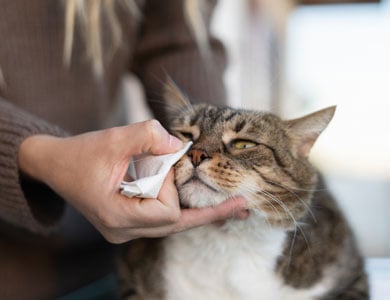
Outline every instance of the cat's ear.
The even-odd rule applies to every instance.
[[[164,86],[164,91],[163,96],[166,104],[166,108],[168,113],[174,113],[180,111],[191,109],[192,109],[192,106],[189,99],[188,98],[180,89],[172,79],[171,79],[168,75],[165,83]]]
[[[313,145],[321,133],[326,128],[333,117],[337,106],[332,106],[310,114],[300,118],[286,121],[285,122],[287,126],[288,133],[292,140],[293,145],[293,151],[295,155],[302,157],[308,157],[310,151]]]

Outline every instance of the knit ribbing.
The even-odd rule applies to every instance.
[[[38,233],[47,233],[59,220],[63,210],[64,204],[50,189],[42,184],[22,178],[20,174],[17,161],[18,157],[18,150],[21,142],[27,137],[36,134],[48,134],[58,136],[64,136],[65,134],[62,130],[28,114],[0,98],[0,182],[0,217],[1,219],[17,226],[25,228]],[[52,193],[54,197],[50,199],[50,203],[46,202],[43,196],[49,193]],[[35,194],[28,191],[37,189],[41,191],[39,198],[35,198]]]

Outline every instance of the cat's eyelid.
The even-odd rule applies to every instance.
[[[253,148],[259,145],[259,143],[255,141],[248,139],[234,139],[229,142],[228,147],[235,150],[243,150]],[[243,145],[240,145],[241,144]],[[244,147],[241,147],[242,146]]]
[[[193,133],[189,132],[186,132],[182,131],[180,132],[179,132],[182,136],[191,140],[195,139],[194,138]]]
[[[186,139],[194,141],[195,139],[194,133],[192,131],[186,130],[175,129],[173,131],[177,137]]]
[[[250,139],[246,138],[234,138],[236,139],[232,139],[229,143],[230,145],[231,143],[231,145],[235,143],[242,142],[253,143],[257,145],[261,144],[261,143],[255,140]]]
[[[170,129],[177,134],[180,138],[180,136],[186,139],[191,139],[189,140],[195,141],[199,136],[199,128],[195,126],[190,126],[192,127],[187,126],[184,126],[180,127],[174,127]]]

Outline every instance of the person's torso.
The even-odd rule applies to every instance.
[[[117,98],[117,92],[121,77],[130,64],[132,53],[132,47],[135,43],[137,27],[137,23],[129,12],[117,10],[117,16],[122,28],[121,45],[115,50],[113,44],[112,34],[106,14],[101,14],[104,73],[101,77],[95,75],[90,61],[87,57],[87,50],[81,28],[76,22],[71,61],[69,66],[65,66],[63,57],[65,34],[65,10],[63,1],[39,0],[32,1],[28,0],[15,1],[11,0],[1,0],[0,5],[1,9],[0,28],[0,69],[5,82],[0,85],[0,95],[13,103],[35,115],[61,127],[71,133],[76,133],[103,128],[115,124],[111,121],[120,117],[121,106]]]

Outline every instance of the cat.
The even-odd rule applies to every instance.
[[[242,195],[246,199],[250,215],[246,220],[231,219],[221,223],[206,225],[160,239],[142,239],[131,241],[123,254],[120,270],[124,299],[139,300],[226,300],[230,299],[245,300],[260,299],[273,300],[338,299],[369,299],[367,275],[364,270],[363,259],[358,250],[352,231],[335,201],[328,192],[322,177],[307,160],[311,147],[333,117],[336,107],[330,107],[297,119],[285,121],[270,113],[201,104],[191,105],[187,97],[171,81],[166,88],[165,99],[169,104],[171,116],[170,132],[184,141],[192,141],[193,145],[175,166],[175,179],[182,207],[203,207],[216,205],[235,195]]]

